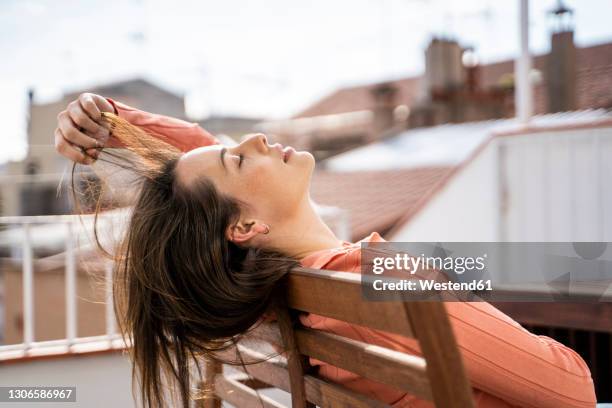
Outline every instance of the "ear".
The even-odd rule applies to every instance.
[[[258,220],[239,220],[236,224],[228,227],[226,233],[226,238],[236,244],[241,244],[249,240],[254,237],[258,234],[263,233],[268,229],[264,224],[264,223]]]

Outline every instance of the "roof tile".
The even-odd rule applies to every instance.
[[[424,167],[420,168],[374,171],[339,172],[329,171],[316,171],[313,175],[311,189],[311,196],[317,203],[339,207],[349,211],[351,236],[353,241],[374,231],[378,231],[382,234],[393,225],[399,218],[416,210],[421,200],[425,199],[450,173],[452,167]]]

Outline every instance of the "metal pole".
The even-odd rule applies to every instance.
[[[66,314],[66,338],[69,345],[73,344],[77,334],[77,302],[76,293],[76,263],[74,246],[75,246],[72,221],[68,221],[66,225],[67,229],[65,269],[66,276],[65,277]]]
[[[33,258],[30,237],[30,224],[23,224],[23,247],[22,245],[23,254],[22,276],[23,282],[23,322],[24,332],[23,337],[24,347],[26,350],[30,348],[31,344],[34,340],[34,306],[33,301],[34,297],[33,280]]]
[[[531,69],[531,59],[529,51],[529,0],[519,0],[520,5],[519,18],[519,28],[520,52],[515,64],[515,103],[516,115],[521,123],[528,124],[533,112],[533,102],[532,89],[529,77]]]
[[[116,331],[116,327],[115,320],[113,304],[113,295],[112,291],[113,281],[113,262],[105,262],[105,272],[106,294],[105,312],[106,320],[106,333],[110,340],[111,340]]]

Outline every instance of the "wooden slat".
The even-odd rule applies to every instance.
[[[423,358],[392,350],[382,347],[343,337],[330,333],[309,329],[296,329],[295,335],[299,349],[302,353],[326,362],[335,366],[355,373],[359,375],[391,386],[427,400],[433,400],[426,372],[426,363]]]
[[[289,307],[298,310],[325,316],[351,323],[402,335],[409,337],[415,337],[409,320],[403,316],[403,310],[398,310],[398,302],[394,301],[384,302],[374,301],[368,302],[363,298],[360,280],[360,274],[345,272],[300,268],[296,268],[288,275],[287,286],[287,300]]]
[[[256,378],[246,377],[245,378],[236,380],[249,387],[256,390],[268,388],[272,388],[272,385],[271,385],[260,380]]]
[[[321,331],[304,328],[295,330],[298,347],[301,353],[321,360],[372,379],[414,394],[431,401],[432,396],[426,375],[426,363],[423,358],[364,343]],[[264,322],[251,332],[251,338],[261,340],[278,348],[282,342],[280,330],[276,323]],[[384,373],[378,374],[379,366]]]
[[[315,404],[320,407],[332,407],[377,408],[389,407],[388,405],[347,389],[339,384],[331,383],[312,375],[305,375],[304,380],[306,396],[307,400]],[[286,363],[277,359],[272,359],[256,364],[250,364],[246,366],[247,374],[279,389],[290,392],[291,390],[288,372]],[[262,359],[267,356],[254,350],[249,349],[241,346],[240,351],[249,360]],[[234,368],[244,371],[244,367],[237,366]]]
[[[380,401],[371,399],[365,396],[353,392],[343,387],[336,385],[314,376],[306,375],[305,380],[306,390],[309,400],[314,402],[318,407],[341,408],[389,408],[390,406]]]
[[[285,406],[265,395],[259,393],[259,397],[254,390],[236,380],[220,375],[216,377],[215,385],[216,393],[223,400],[228,402],[237,407],[252,407],[275,408],[286,408]]]
[[[203,383],[205,388],[208,389],[213,388],[217,377],[223,375],[223,366],[215,361],[207,361],[205,364],[205,375]],[[221,408],[221,401],[217,396],[216,391],[212,398],[207,398],[200,402],[200,406],[204,408]]]
[[[305,392],[303,379],[304,375],[300,354],[297,346],[292,323],[287,307],[286,302],[283,296],[278,296],[275,311],[278,322],[278,326],[280,330],[283,341],[283,345],[287,356],[287,363],[290,379],[292,408],[304,408],[311,407],[307,400]]]
[[[462,357],[457,346],[454,334],[443,303],[437,302],[405,302],[404,306],[411,320],[419,341],[420,347],[427,362],[427,374],[429,378],[433,394],[433,399],[436,406],[454,408],[469,408],[474,406],[472,390],[464,368]]]
[[[239,382],[244,385],[255,390],[269,388],[273,388],[273,386],[258,379],[250,376],[244,372],[241,372],[231,375],[225,375],[226,377],[234,380]]]
[[[426,363],[423,358],[399,352],[353,340],[322,331],[304,328],[294,330],[299,349],[301,353],[321,360],[333,365],[413,394],[428,400],[433,399],[426,371]],[[262,323],[251,333],[252,337],[265,341],[273,345],[279,345],[281,341],[280,329],[273,323]]]

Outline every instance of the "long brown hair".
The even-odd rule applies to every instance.
[[[225,238],[225,230],[237,221],[246,204],[219,192],[210,180],[204,177],[188,188],[177,182],[175,168],[182,153],[175,147],[133,125],[114,114],[104,113],[102,118],[111,125],[111,134],[130,154],[118,154],[110,149],[101,149],[98,160],[131,171],[138,176],[139,184],[130,219],[120,243],[113,253],[105,249],[99,239],[96,225],[101,206],[99,200],[95,208],[94,232],[99,249],[114,260],[113,302],[119,329],[125,341],[131,338],[132,380],[138,379],[140,383],[140,396],[146,407],[163,407],[165,403],[163,388],[167,378],[173,399],[178,392],[181,407],[189,408],[193,363],[202,380],[200,365],[205,360],[244,365],[244,361],[221,359],[218,352],[235,346],[242,336],[255,326],[270,307],[272,295],[279,285],[283,276],[298,264],[297,260],[271,250],[239,247]],[[73,198],[78,209],[78,199],[76,193],[73,168]]]

